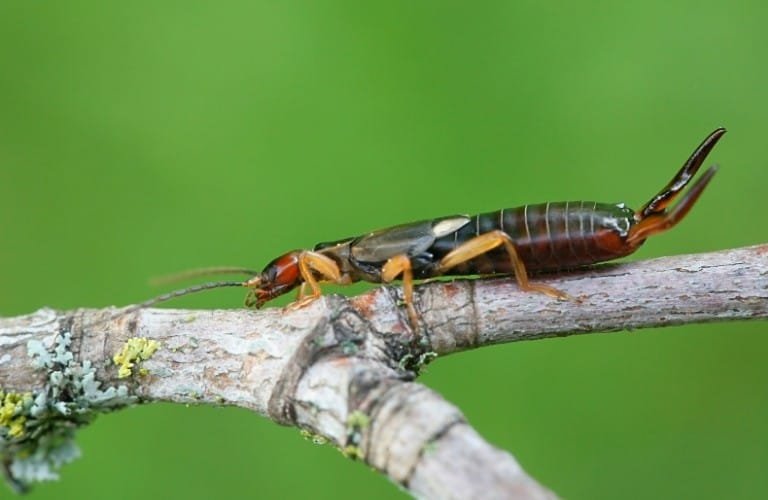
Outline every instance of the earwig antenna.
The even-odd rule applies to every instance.
[[[189,279],[219,274],[236,274],[257,275],[258,271],[240,267],[234,267],[221,266],[217,267],[211,267],[188,270],[168,275],[157,277],[150,280],[150,285],[165,285],[175,283]]]
[[[206,290],[224,287],[241,287],[246,286],[246,282],[240,281],[221,281],[217,282],[210,282],[192,286],[182,289],[169,292],[129,307],[123,312],[126,313],[145,308],[176,298]]]
[[[120,310],[106,319],[95,322],[84,326],[85,327],[92,327],[130,313],[176,298],[206,290],[225,287],[246,287],[248,282],[240,281],[219,281],[217,282],[210,282],[192,286],[186,288],[173,291],[160,295],[140,303],[129,306]]]

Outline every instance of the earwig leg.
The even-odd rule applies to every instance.
[[[665,209],[688,183],[698,170],[703,163],[709,153],[720,139],[726,132],[725,128],[719,127],[707,136],[704,140],[694,151],[689,158],[671,181],[638,212],[638,217],[643,218],[648,217],[653,214],[663,213]]]
[[[438,266],[438,272],[444,272],[451,268],[475,258],[503,245],[507,251],[514,270],[514,274],[521,290],[541,292],[554,298],[572,300],[571,296],[551,286],[530,282],[523,262],[519,255],[511,238],[508,234],[500,230],[495,230],[478,236],[462,244],[443,257]]]
[[[717,170],[716,166],[710,167],[690,189],[679,203],[669,212],[664,212],[652,214],[640,220],[639,222],[632,226],[627,237],[627,243],[632,244],[641,242],[650,236],[664,231],[669,229],[678,223],[688,213],[712,178],[715,174]]]
[[[411,262],[407,255],[403,254],[389,259],[384,265],[382,269],[381,276],[382,281],[387,282],[391,282],[402,274],[403,298],[412,326],[414,330],[418,330],[418,317],[413,302],[413,275]]]
[[[306,282],[302,282],[298,289],[296,300],[298,303],[306,297]]]
[[[341,271],[335,261],[325,255],[311,251],[305,251],[300,254],[298,259],[299,269],[303,282],[299,291],[301,297],[295,302],[290,304],[289,308],[296,309],[303,307],[307,305],[321,296],[321,291],[318,281],[315,277],[315,272],[321,276],[320,281],[327,281],[340,283],[343,282]],[[304,294],[306,284],[311,288],[311,294],[307,296]]]
[[[296,301],[298,302],[303,300],[307,298],[306,288],[308,283],[302,282],[298,289]],[[349,285],[353,283],[349,275],[343,274],[340,279],[336,280],[334,284],[341,285]],[[316,280],[318,284],[325,282],[333,282],[328,280],[320,279],[321,280]]]

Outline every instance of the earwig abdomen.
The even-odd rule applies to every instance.
[[[578,201],[527,205],[473,216],[470,223],[455,233],[438,239],[429,250],[437,260],[461,244],[481,234],[500,229],[511,237],[522,260],[529,271],[553,271],[584,266],[617,258],[632,253],[639,245],[628,247],[624,241],[635,219],[634,211],[622,205]],[[449,270],[446,275],[512,273],[509,257],[504,248],[498,248]]]

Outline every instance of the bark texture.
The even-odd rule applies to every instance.
[[[577,301],[558,301],[536,293],[521,293],[511,279],[461,280],[417,286],[416,306],[423,324],[416,335],[410,330],[397,286],[381,287],[353,299],[329,295],[301,309],[268,309],[263,311],[146,309],[113,318],[117,309],[60,311],[43,309],[26,316],[0,319],[0,386],[7,391],[37,392],[45,385],[46,376],[30,364],[26,344],[35,339],[50,347],[61,332],[72,332],[72,352],[77,360],[91,360],[103,385],[118,384],[116,366],[110,361],[130,337],[149,337],[162,346],[143,366],[150,374],[130,378],[131,391],[143,402],[163,401],[233,405],[248,408],[283,425],[293,425],[326,437],[351,457],[362,459],[416,496],[427,498],[555,498],[554,494],[528,476],[511,455],[488,444],[470,427],[459,410],[430,389],[413,381],[420,367],[434,356],[490,344],[573,334],[612,331],[679,324],[768,317],[768,244],[740,249],[607,266],[540,279],[576,297]]]

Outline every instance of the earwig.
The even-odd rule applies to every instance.
[[[668,210],[668,206],[693,178],[712,149],[726,132],[725,128],[717,128],[703,140],[668,184],[639,210],[634,211],[624,205],[579,201],[532,204],[472,216],[457,215],[399,225],[362,235],[318,244],[311,250],[293,250],[274,259],[262,271],[243,281],[211,282],[168,293],[129,308],[134,310],[177,297],[213,288],[239,286],[249,288],[245,306],[258,308],[274,298],[299,288],[298,300],[292,305],[299,308],[321,296],[320,282],[347,284],[359,281],[385,283],[402,279],[404,303],[412,325],[416,329],[418,320],[413,301],[414,281],[440,276],[513,274],[522,290],[539,292],[558,299],[570,299],[569,295],[551,286],[530,281],[527,273],[567,270],[624,257],[634,252],[651,236],[672,228],[686,216],[717,171],[714,165],[704,172],[677,205]],[[241,268],[224,268],[228,273],[248,271]]]

